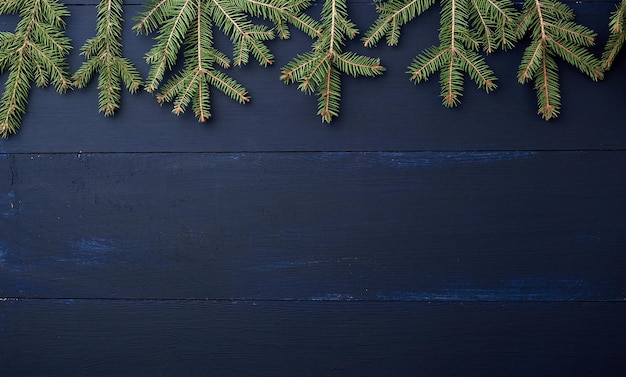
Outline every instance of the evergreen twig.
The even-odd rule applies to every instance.
[[[267,19],[273,22],[278,35],[282,39],[289,39],[290,35],[288,24],[292,24],[312,38],[319,36],[322,31],[318,22],[303,12],[309,8],[314,0],[232,0],[240,8],[253,16]]]
[[[555,59],[556,55],[596,81],[603,78],[603,71],[601,62],[590,52],[589,47],[594,44],[596,34],[590,29],[573,21],[575,16],[573,10],[563,3],[553,0],[526,0],[523,7],[523,14],[516,34],[520,37],[530,32],[532,41],[525,51],[518,72],[518,81],[523,84],[533,79],[537,96],[539,112],[545,120],[558,117],[561,106],[558,67]]]
[[[123,0],[102,0],[98,6],[98,19],[96,28],[97,32],[95,37],[88,40],[81,49],[83,55],[87,59],[75,73],[72,78],[77,88],[82,88],[88,85],[95,73],[99,71],[99,80],[98,84],[99,94],[99,111],[104,112],[105,116],[113,115],[120,105],[120,94],[122,82],[131,93],[135,93],[142,84],[141,76],[130,60],[122,57],[122,47],[121,40]]]
[[[411,80],[417,82],[426,81],[433,73],[440,72],[442,104],[448,107],[458,106],[463,90],[465,72],[481,88],[489,92],[497,88],[495,75],[478,50],[483,50],[489,54],[499,48],[511,48],[516,40],[514,29],[518,17],[518,13],[510,0],[440,0],[442,6],[439,37],[440,45],[431,47],[416,57],[408,68]],[[379,2],[378,9],[379,17],[365,34],[363,40],[364,46],[373,46],[384,37],[390,47],[399,43],[401,27],[415,18],[431,6],[435,0],[391,0],[387,2]]]
[[[140,33],[158,32],[155,46],[146,54],[146,60],[151,66],[145,89],[150,93],[158,90],[166,72],[172,68],[177,61],[180,50],[184,50],[184,68],[167,82],[157,94],[157,100],[161,103],[170,101],[174,104],[173,113],[180,114],[191,104],[199,121],[203,122],[210,118],[210,87],[215,87],[233,99],[243,104],[250,100],[246,89],[235,80],[214,67],[230,68],[231,62],[227,55],[215,48],[213,41],[213,27],[215,26],[228,36],[233,44],[233,64],[240,66],[248,63],[250,55],[264,66],[272,64],[274,59],[265,42],[274,38],[274,31],[263,25],[252,24],[247,15],[263,17],[273,22],[281,38],[288,38],[289,34],[286,24],[290,23],[310,34],[317,34],[319,29],[316,23],[309,17],[301,13],[311,4],[310,0],[294,2],[290,0],[152,0],[138,18],[134,30]]]
[[[345,0],[326,0],[322,9],[322,33],[312,45],[312,50],[296,57],[283,68],[281,78],[286,83],[300,82],[299,89],[307,94],[318,93],[318,113],[324,122],[329,122],[339,114],[341,91],[341,73],[357,76],[376,76],[382,74],[385,69],[380,63],[380,59],[363,56],[352,52],[342,52],[346,37],[352,39],[359,33],[356,27],[348,17]]]
[[[622,1],[611,15],[609,25],[610,34],[603,53],[602,59],[603,69],[611,69],[616,57],[626,41],[626,28],[624,24],[626,23],[626,0],[622,0]]]
[[[11,0],[0,3],[0,14],[19,13],[20,19],[14,33],[0,32],[0,73],[9,71],[0,105],[0,135],[6,138],[17,132],[20,126],[22,116],[25,112],[32,83],[40,87],[46,87],[51,81],[58,92],[63,92],[71,87],[66,58],[71,48],[69,39],[64,34],[65,23],[63,17],[70,16],[67,7],[55,0]]]

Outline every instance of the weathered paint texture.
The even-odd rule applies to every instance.
[[[521,48],[487,57],[500,79],[498,91],[488,95],[468,85],[462,106],[454,110],[441,107],[437,80],[414,86],[407,80],[406,67],[417,53],[437,41],[439,15],[437,5],[404,28],[401,46],[366,49],[354,40],[346,47],[358,53],[380,56],[388,71],[374,80],[345,78],[340,119],[324,127],[315,115],[316,99],[280,82],[280,67],[311,44],[305,35],[294,30],[291,40],[270,43],[277,62],[267,69],[254,65],[228,70],[251,91],[252,102],[244,107],[216,93],[212,99],[215,118],[200,126],[190,113],[175,117],[150,94],[124,95],[119,115],[107,118],[97,113],[97,84],[59,96],[49,89],[33,89],[21,133],[0,143],[0,377],[280,376],[397,376],[618,377],[626,370],[626,199],[626,130],[624,117],[626,59],[621,59],[603,82],[595,83],[569,67],[562,66],[563,115],[549,124],[537,117],[533,89],[516,83]],[[96,16],[95,1],[71,0],[68,33],[75,43],[69,63],[74,71],[83,61],[78,47],[94,34]],[[597,52],[607,34],[606,24],[614,2],[572,2],[580,22],[599,31]],[[136,37],[129,27],[141,4],[125,4],[124,53],[146,74],[143,56],[153,43],[149,37]],[[359,0],[348,3],[350,15],[363,31],[376,16],[373,3]],[[11,30],[18,17],[1,16],[0,29]]]

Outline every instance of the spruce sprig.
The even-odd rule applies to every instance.
[[[510,0],[441,0],[441,12],[439,37],[440,45],[429,48],[415,58],[408,68],[411,80],[417,83],[426,80],[434,73],[440,72],[441,97],[444,106],[453,107],[458,105],[463,91],[465,73],[479,86],[489,92],[495,89],[497,78],[479,51],[490,53],[500,48],[504,49],[512,48],[516,40],[514,29],[518,17],[518,13]],[[384,37],[390,46],[399,44],[401,27],[415,18],[434,4],[434,0],[392,0],[378,4],[379,17],[365,34],[363,40],[364,46],[373,46]]]
[[[0,3],[0,14],[19,13],[20,19],[14,33],[0,32],[0,73],[9,72],[0,104],[0,133],[5,139],[18,131],[21,123],[22,116],[25,112],[32,83],[40,87],[46,87],[51,81],[58,92],[62,93],[71,87],[66,58],[71,48],[70,41],[64,34],[65,23],[63,17],[69,16],[69,12],[64,5],[55,0],[11,0]]]
[[[603,69],[600,60],[595,57],[588,48],[594,44],[596,34],[590,29],[573,21],[575,16],[573,10],[563,3],[553,0],[525,0],[522,17],[516,35],[520,38],[529,32],[531,36],[531,43],[525,50],[518,71],[518,81],[523,84],[534,79],[534,87],[537,93],[538,113],[546,120],[558,117],[561,106],[561,100],[558,69],[555,57],[559,57],[575,67],[595,81],[603,79]]]
[[[75,73],[72,78],[77,88],[82,88],[88,85],[95,73],[99,72],[98,88],[99,92],[99,112],[103,112],[105,116],[113,115],[120,105],[122,82],[130,92],[135,93],[143,83],[140,74],[131,61],[122,56],[121,32],[122,28],[122,12],[123,0],[102,0],[98,6],[98,18],[96,28],[96,36],[86,42],[81,49],[81,54],[87,59]]]
[[[366,47],[374,47],[382,38],[386,38],[388,46],[396,46],[399,42],[401,31],[401,27],[408,23],[428,9],[434,4],[435,0],[391,0],[387,1],[381,0],[377,2],[377,11],[379,15],[369,30],[365,32],[362,41]]]
[[[151,66],[145,88],[149,93],[159,89],[166,72],[175,65],[182,49],[184,58],[184,68],[169,80],[157,94],[157,100],[161,103],[170,101],[174,104],[173,113],[180,114],[191,104],[199,121],[203,122],[210,118],[210,87],[215,87],[233,99],[243,104],[250,100],[246,89],[231,77],[218,70],[216,66],[226,69],[230,67],[231,61],[227,55],[214,47],[213,30],[215,26],[229,37],[233,45],[233,63],[238,66],[247,65],[251,54],[262,66],[272,65],[274,58],[265,43],[275,37],[275,31],[266,26],[252,23],[248,16],[259,16],[270,20],[283,38],[287,38],[289,34],[286,24],[290,23],[314,35],[318,30],[317,23],[302,13],[310,4],[310,0],[300,1],[294,4],[291,0],[153,0],[147,4],[147,9],[138,16],[134,31],[147,34],[157,32],[156,43],[146,55],[146,60]]]
[[[290,24],[304,32],[310,37],[315,38],[321,34],[320,24],[308,15],[304,13],[312,4],[314,0],[232,0],[237,6],[251,15],[269,20],[274,23],[276,32],[281,39],[289,39],[290,33],[288,26]]]
[[[380,63],[379,59],[342,51],[346,38],[353,39],[358,33],[356,25],[349,19],[345,0],[326,0],[323,6],[321,14],[321,24],[322,32],[312,46],[312,50],[296,57],[283,68],[281,78],[286,83],[300,83],[299,89],[308,94],[317,93],[318,99],[318,113],[321,117],[323,122],[331,122],[333,118],[339,116],[341,92],[341,73],[357,76],[376,76],[382,74],[385,69]]]
[[[626,41],[626,29],[624,24],[626,23],[626,0],[622,0],[622,1],[611,15],[609,25],[610,34],[605,47],[602,58],[603,69],[611,69],[616,57]]]

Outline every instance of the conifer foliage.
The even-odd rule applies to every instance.
[[[520,83],[525,83],[533,79],[539,108],[538,113],[547,120],[557,117],[561,108],[558,67],[554,57],[558,56],[596,81],[603,78],[603,70],[600,62],[588,48],[594,44],[595,34],[592,30],[574,22],[574,11],[566,5],[554,0],[526,0],[523,7],[523,15],[516,34],[523,37],[527,32],[531,34],[531,42],[525,51],[518,72],[518,79]]]
[[[95,73],[99,71],[99,111],[108,116],[113,115],[120,105],[120,94],[122,82],[131,93],[137,92],[142,83],[142,79],[138,71],[130,60],[122,57],[121,31],[122,27],[122,0],[102,0],[98,6],[97,32],[95,37],[87,41],[81,50],[83,56],[87,59],[73,75],[74,85],[78,88],[82,88],[88,85]]]
[[[281,78],[286,83],[300,83],[299,89],[307,94],[318,93],[318,113],[321,117],[323,122],[329,122],[339,115],[341,91],[341,73],[357,76],[376,76],[382,74],[385,69],[380,63],[379,59],[342,51],[346,37],[352,39],[358,34],[357,26],[349,19],[345,0],[326,0],[323,6],[321,22],[322,33],[312,45],[312,50],[296,57],[283,68]]]
[[[441,97],[444,106],[453,107],[458,105],[463,91],[465,73],[481,88],[489,92],[496,88],[496,77],[479,51],[483,50],[490,53],[499,48],[511,48],[516,40],[514,30],[518,14],[510,0],[441,0],[441,12],[439,37],[440,45],[429,48],[415,58],[409,68],[410,80],[417,82],[425,81],[436,72],[440,72]],[[399,42],[401,27],[422,13],[433,4],[435,0],[391,0],[387,2],[381,2],[378,7],[379,17],[365,35],[363,41],[365,46],[372,46],[385,37],[387,44],[393,46]]]
[[[150,93],[158,90],[166,72],[176,64],[180,50],[184,51],[184,66],[182,70],[167,81],[157,94],[157,99],[160,103],[173,102],[173,113],[180,114],[190,105],[201,123],[211,118],[210,105],[210,87],[215,87],[233,99],[243,104],[250,100],[247,90],[235,80],[215,67],[218,66],[224,69],[230,67],[231,61],[227,55],[215,47],[213,33],[214,25],[230,38],[233,45],[233,60],[235,65],[240,66],[247,64],[251,56],[263,66],[272,64],[274,58],[265,43],[275,37],[275,32],[267,26],[251,22],[249,16],[264,17],[274,23],[280,37],[287,38],[289,33],[286,25],[290,23],[310,34],[315,35],[318,31],[313,20],[302,13],[310,4],[310,0],[294,2],[287,0],[152,0],[147,5],[147,9],[141,13],[134,28],[139,34],[157,32],[156,43],[146,56],[146,61],[152,65],[144,88]]]
[[[52,83],[59,93],[72,87],[83,88],[98,74],[99,111],[112,116],[119,107],[123,85],[133,94],[142,84],[147,92],[155,92],[158,103],[169,102],[173,104],[173,113],[179,114],[191,107],[201,123],[211,118],[210,94],[214,87],[242,104],[250,100],[247,90],[224,71],[233,65],[244,66],[252,58],[264,67],[273,64],[274,58],[266,43],[276,37],[286,39],[290,37],[290,24],[314,39],[311,50],[296,57],[282,68],[281,80],[287,84],[298,83],[301,91],[318,96],[318,114],[324,122],[331,122],[340,112],[342,74],[372,77],[381,75],[385,70],[379,59],[345,51],[346,41],[358,35],[357,27],[349,18],[346,0],[323,0],[320,22],[305,13],[315,0],[149,0],[132,28],[139,34],[155,34],[155,43],[145,57],[151,67],[145,83],[131,61],[123,57],[121,40],[123,0],[100,0],[95,37],[85,43],[81,50],[86,60],[70,79],[66,57],[71,49],[70,40],[65,35],[65,17],[70,16],[67,8],[57,0],[0,0],[0,14],[18,14],[20,19],[14,32],[0,32],[0,74],[9,71],[0,101],[0,135],[6,138],[19,130],[32,85],[44,87]],[[428,48],[417,56],[408,67],[409,79],[419,84],[439,72],[443,106],[453,107],[461,103],[466,75],[487,92],[495,90],[497,78],[486,62],[484,54],[511,47],[527,35],[530,39],[518,68],[518,81],[523,84],[532,80],[537,95],[538,113],[546,120],[558,117],[561,107],[561,100],[557,59],[562,59],[596,81],[603,78],[604,70],[609,69],[626,41],[626,0],[611,14],[609,26],[610,34],[601,61],[590,52],[596,36],[592,30],[575,22],[573,9],[557,0],[524,0],[522,11],[516,10],[511,0],[439,0],[441,7],[439,36],[439,45]],[[402,27],[430,8],[437,0],[376,0],[378,17],[361,39],[366,47],[372,47],[384,39],[390,47],[399,44]],[[213,36],[215,31],[222,31],[232,42],[232,52],[225,52],[216,47]],[[182,66],[178,72],[168,73],[180,62]]]
[[[40,87],[45,87],[51,82],[55,85],[57,92],[65,92],[71,85],[66,58],[71,48],[70,41],[64,34],[65,23],[63,17],[70,15],[65,6],[55,0],[11,0],[0,3],[0,14],[19,14],[20,18],[14,33],[4,32],[0,33],[0,73],[9,71],[0,105],[0,134],[5,138],[17,132],[20,126],[22,116],[26,110],[29,93],[33,83]]]
[[[626,29],[625,25],[626,19],[626,0],[622,0],[622,1],[617,8],[611,15],[609,25],[610,34],[602,58],[603,68],[610,69],[614,62],[617,55],[620,51],[626,41]]]

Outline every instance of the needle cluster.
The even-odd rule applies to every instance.
[[[441,95],[443,106],[452,107],[459,105],[463,91],[465,73],[481,88],[489,92],[496,88],[496,76],[486,62],[480,50],[490,53],[500,48],[511,48],[516,40],[514,30],[518,14],[510,0],[441,0],[441,12],[439,38],[440,46],[432,46],[416,57],[408,68],[411,80],[417,82],[425,81],[433,74],[440,72]],[[382,39],[386,39],[388,45],[395,45],[399,42],[401,27],[425,11],[433,4],[435,0],[392,0],[378,5],[379,16],[372,26],[365,34],[363,40],[364,46],[372,46]]]
[[[20,126],[22,116],[26,110],[29,93],[33,83],[41,88],[53,83],[58,92],[63,92],[71,87],[66,58],[71,48],[70,41],[64,34],[65,23],[63,18],[69,15],[67,8],[56,0],[11,0],[0,3],[0,14],[19,14],[20,18],[14,33],[6,32],[0,32],[0,73],[9,72],[5,85],[4,92],[0,101],[0,135],[5,138],[17,132]]]
[[[625,26],[626,18],[626,0],[622,0],[622,1],[611,15],[609,25],[610,34],[602,57],[603,69],[611,69],[616,57],[626,41],[626,30]]]
[[[323,5],[321,17],[321,26],[322,32],[312,46],[312,50],[296,57],[283,68],[281,78],[286,83],[299,83],[299,89],[308,94],[316,93],[318,97],[318,112],[323,122],[329,122],[339,115],[341,94],[341,73],[353,76],[376,76],[382,74],[385,69],[380,63],[379,59],[342,51],[347,37],[353,39],[358,33],[356,25],[349,19],[345,0],[326,0]]]
[[[157,99],[160,103],[173,102],[173,113],[178,114],[183,113],[190,104],[199,121],[203,122],[211,118],[210,105],[210,88],[215,87],[233,99],[243,104],[250,100],[247,90],[233,78],[220,71],[218,67],[225,69],[231,67],[231,60],[226,54],[215,47],[213,33],[215,27],[229,37],[233,45],[233,65],[241,66],[247,64],[251,56],[263,66],[272,65],[274,58],[265,42],[275,38],[275,28],[281,37],[285,38],[289,36],[287,24],[292,24],[310,34],[315,35],[318,30],[313,20],[302,13],[310,4],[309,0],[295,2],[288,0],[152,0],[147,5],[147,9],[138,16],[134,31],[148,34],[157,31],[156,43],[146,56],[146,60],[151,66],[145,87],[148,92],[157,91]],[[166,72],[177,63],[181,49],[184,57],[183,68],[160,88]],[[266,18],[274,24],[274,28],[252,22],[248,16],[257,16]]]
[[[99,111],[112,116],[119,108],[123,85],[133,94],[143,85],[146,91],[155,93],[158,103],[172,103],[174,114],[181,114],[191,107],[200,123],[211,118],[210,94],[215,88],[240,103],[251,101],[247,90],[224,71],[232,66],[243,66],[253,59],[263,66],[273,65],[274,58],[266,43],[275,38],[290,38],[289,26],[295,26],[314,40],[310,51],[297,56],[282,68],[281,80],[287,84],[298,83],[301,91],[318,96],[318,114],[324,122],[331,122],[340,112],[342,74],[371,77],[381,75],[385,70],[379,59],[345,51],[345,42],[358,36],[358,28],[349,18],[346,0],[323,0],[320,22],[305,13],[315,0],[150,0],[136,18],[133,28],[138,34],[155,34],[155,43],[145,57],[151,68],[145,83],[131,61],[122,56],[122,25],[123,0],[103,0],[99,3],[95,37],[88,40],[80,50],[86,60],[70,78],[66,59],[71,48],[70,41],[64,34],[67,8],[57,0],[5,0],[0,3],[0,14],[18,14],[20,19],[14,32],[0,32],[0,73],[9,72],[0,101],[0,135],[5,138],[18,131],[32,85],[44,87],[52,83],[59,93],[72,87],[83,88],[98,74]],[[594,80],[601,80],[626,42],[626,0],[622,1],[610,17],[610,34],[601,61],[591,51],[596,35],[592,30],[575,22],[572,9],[558,0],[525,0],[520,13],[510,0],[439,0],[441,8],[440,16],[439,45],[429,47],[414,58],[407,70],[411,80],[419,84],[439,72],[442,104],[451,108],[460,104],[466,76],[487,92],[495,90],[497,78],[484,56],[499,49],[509,49],[526,36],[529,40],[518,69],[518,81],[522,84],[532,81],[537,95],[538,113],[547,120],[557,117],[562,107],[557,59],[562,59]],[[399,44],[402,27],[436,4],[436,0],[376,0],[378,16],[361,40],[366,47],[372,47],[384,39],[390,47]],[[213,43],[215,31],[223,32],[232,42],[232,51],[224,52]]]
[[[564,4],[554,0],[525,0],[522,17],[516,35],[521,36],[529,33],[531,37],[531,43],[525,50],[518,72],[518,81],[522,84],[532,80],[537,94],[538,112],[544,119],[548,120],[558,116],[561,106],[558,67],[555,57],[559,57],[596,81],[603,78],[603,71],[602,64],[588,48],[594,44],[596,34],[590,29],[574,22],[574,13],[571,8]]]
[[[88,40],[81,49],[81,54],[87,59],[75,73],[72,78],[77,88],[82,88],[88,85],[95,73],[99,73],[98,87],[99,91],[99,111],[108,116],[113,115],[120,105],[122,82],[131,93],[135,93],[142,84],[142,79],[138,71],[130,60],[122,57],[122,47],[121,40],[123,0],[102,0],[98,6],[98,11],[96,31],[96,36]]]

